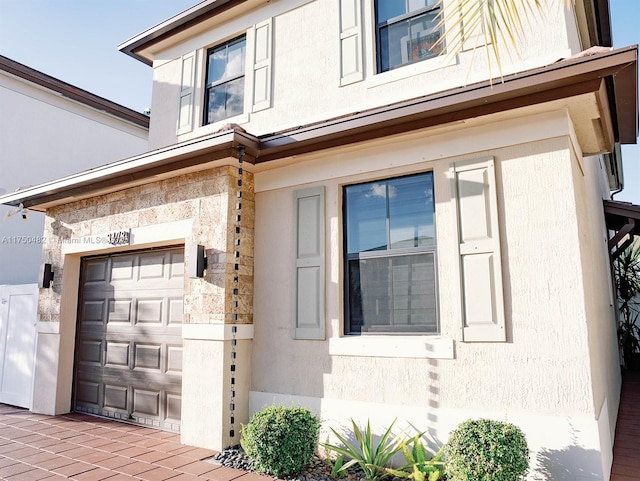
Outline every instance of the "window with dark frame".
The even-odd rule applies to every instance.
[[[345,272],[345,334],[373,333],[438,333],[436,290],[436,247],[432,172],[346,186],[343,188]]]
[[[395,68],[436,56],[442,51],[442,44],[437,44],[442,34],[441,30],[435,28],[439,20],[440,8],[437,4],[438,0],[375,0],[376,27],[377,55],[378,74]]]
[[[244,108],[244,82],[245,70],[246,38],[244,35],[207,50],[207,67],[205,91],[205,108],[203,121],[205,125],[237,115],[243,114]]]

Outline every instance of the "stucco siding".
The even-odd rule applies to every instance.
[[[205,31],[196,32],[187,39],[183,34],[180,42],[156,53],[154,64],[154,94],[152,106],[154,119],[151,125],[150,146],[154,148],[175,143],[181,76],[181,57],[195,51],[197,56],[194,102],[194,130],[177,137],[180,141],[214,132],[227,121],[238,123],[256,136],[416,97],[446,90],[499,76],[499,69],[494,59],[489,69],[484,47],[466,50],[454,57],[444,55],[378,74],[376,68],[374,13],[370,2],[363,2],[362,12],[363,80],[340,87],[339,2],[324,0],[279,0],[254,9],[227,22],[210,24]],[[206,49],[246,32],[247,36],[245,91],[245,109],[242,115],[201,127],[205,95],[203,86],[206,74]],[[570,10],[565,11],[562,2],[553,2],[543,17],[534,19],[529,31],[521,37],[517,53],[511,46],[501,48],[502,75],[549,64],[576,52],[574,17]],[[271,77],[272,92],[271,107],[257,112],[251,112],[253,54],[252,27],[268,19],[273,19],[273,45]]]
[[[455,359],[397,359],[376,357],[376,352],[369,352],[370,357],[330,355],[330,342],[292,341],[289,332],[291,309],[292,194],[301,185],[256,193],[256,285],[262,286],[255,293],[255,334],[253,390],[339,399],[419,405],[427,402],[438,407],[594,416],[587,353],[587,336],[582,293],[575,287],[582,282],[579,253],[574,247],[578,236],[575,199],[572,193],[570,139],[558,138],[519,146],[469,154],[466,158],[494,156],[497,166],[508,343],[455,343]],[[452,217],[449,165],[458,158],[418,162],[405,169],[396,166],[385,173],[357,174],[372,156],[387,156],[390,168],[429,142],[425,139],[385,148],[363,149],[350,153],[352,174],[321,183],[326,186],[327,264],[326,305],[329,341],[342,335],[342,286],[340,185],[421,170],[434,170],[438,249],[438,278],[441,336],[460,340],[459,275],[457,271],[456,244],[452,239],[456,220]],[[279,171],[280,179],[287,177],[286,167]]]

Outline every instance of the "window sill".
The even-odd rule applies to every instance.
[[[431,336],[379,336],[375,335],[365,336],[347,336],[329,339],[329,355],[339,356],[402,358],[431,359],[454,359],[454,339]]]
[[[425,73],[443,68],[448,66],[457,64],[458,60],[457,56],[451,57],[444,53],[442,56],[438,56],[381,73],[368,77],[366,81],[366,88],[372,88]]]
[[[216,133],[223,127],[228,124],[236,124],[241,126],[249,122],[249,113],[244,113],[239,115],[221,120],[213,123],[200,126],[191,131],[182,133],[178,132],[178,136],[181,137],[184,135],[184,139],[180,139],[180,141],[188,138]]]

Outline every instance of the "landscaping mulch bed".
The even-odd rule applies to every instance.
[[[280,478],[289,481],[362,481],[364,478],[363,472],[357,465],[349,468],[345,476],[339,478],[331,477],[332,465],[324,459],[314,455],[311,465],[307,467],[301,472],[296,475],[284,476]],[[252,462],[239,445],[226,449],[214,456],[206,460],[223,466],[248,471],[254,471]],[[387,481],[395,481],[395,478],[387,477]]]

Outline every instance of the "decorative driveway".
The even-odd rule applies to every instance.
[[[224,481],[274,481],[272,478],[216,465],[202,460],[215,454],[215,451],[182,445],[177,434],[122,423],[87,415],[75,413],[57,416],[36,415],[27,410],[0,404],[0,480],[23,481],[70,479],[81,481],[131,481],[135,480],[156,481],[195,481],[199,480]]]
[[[640,372],[624,372],[623,379],[621,397],[615,436],[614,453],[611,481],[640,481]]]

